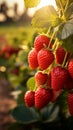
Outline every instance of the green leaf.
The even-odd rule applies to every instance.
[[[29,8],[37,6],[40,2],[42,0],[24,0],[25,4],[26,7]]]
[[[44,124],[45,123],[55,121],[58,119],[59,108],[58,107],[56,103],[54,104],[55,103],[50,103],[49,105],[41,110],[41,112]]]
[[[35,79],[36,78],[32,77],[28,79],[27,84],[27,88],[30,90],[34,90],[35,86]]]
[[[73,13],[73,2],[67,9],[65,13],[65,16],[67,19],[70,18],[70,17]]]
[[[36,12],[32,20],[32,24],[34,27],[43,28],[47,28],[51,26],[57,26],[60,22],[61,21],[59,17],[58,16],[57,12],[53,6],[46,6],[44,7],[43,7],[37,11]]]
[[[64,40],[63,39],[62,45],[65,49],[67,52],[73,53],[73,35],[68,38]]]
[[[39,117],[36,111],[32,108],[27,108],[26,106],[22,105],[21,105],[17,107],[11,112],[13,113],[11,113],[15,120],[20,123],[27,124],[33,123],[38,121],[39,119]]]
[[[70,20],[69,19],[66,23],[62,23],[59,27],[58,32],[57,30],[57,35],[56,36],[61,40],[65,39],[72,35],[73,33],[73,19]]]

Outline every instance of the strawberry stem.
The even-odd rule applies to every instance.
[[[67,0],[67,1],[64,12],[67,10],[69,4],[69,0]]]
[[[63,6],[61,0],[59,0],[59,3],[62,11],[63,17],[64,15],[64,11]]]
[[[62,67],[64,67],[67,57],[67,52],[66,52],[63,62]]]
[[[52,35],[49,43],[48,48],[49,50],[52,40],[53,40],[56,33],[56,30],[55,30]]]

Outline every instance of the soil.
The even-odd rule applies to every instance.
[[[0,130],[8,130],[8,128],[14,121],[14,120],[10,114],[10,110],[16,106],[16,102],[12,96],[11,95],[12,90],[11,90],[9,82],[5,79],[1,78],[0,79]]]

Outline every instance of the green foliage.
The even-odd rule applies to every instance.
[[[63,39],[62,45],[66,50],[68,52],[73,53],[73,35],[71,35],[71,36],[64,40]]]
[[[28,79],[27,84],[27,88],[30,90],[34,90],[35,88],[35,79],[36,78],[32,77]]]
[[[73,12],[73,2],[67,9],[65,13],[65,15],[66,19],[68,19],[72,16]]]
[[[37,6],[40,2],[42,0],[24,0],[25,4],[26,7],[29,8]]]
[[[12,112],[12,116],[13,116],[16,121],[17,119],[17,122],[19,122],[23,124],[28,124],[36,122],[39,120],[39,117],[35,110],[32,108],[27,108],[27,107],[23,105],[19,105],[21,106],[18,106],[15,108],[14,109]]]
[[[58,39],[61,40],[68,38],[69,36],[73,34],[73,19],[70,20],[69,20],[66,22],[61,24],[58,29],[57,34]]]
[[[42,120],[43,118],[43,123],[53,122],[57,120],[58,120],[59,107],[58,106],[56,103],[49,103],[47,107],[46,107],[41,110]]]
[[[32,20],[32,24],[34,27],[43,28],[49,28],[51,26],[55,27],[56,26],[60,23],[61,20],[60,19],[58,16],[57,12],[53,6],[47,6],[43,7],[37,11],[36,12]]]

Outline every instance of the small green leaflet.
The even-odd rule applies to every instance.
[[[36,12],[32,20],[32,26],[40,28],[47,28],[51,26],[53,26],[53,27],[58,25],[61,21],[59,17],[58,16],[57,12],[53,6],[46,6],[44,7],[43,7],[37,11]]]
[[[37,6],[40,2],[42,0],[24,0],[25,4],[25,5],[27,8],[31,8]]]
[[[28,79],[27,84],[27,88],[30,90],[34,90],[35,88],[35,79],[36,78],[32,77]]]

